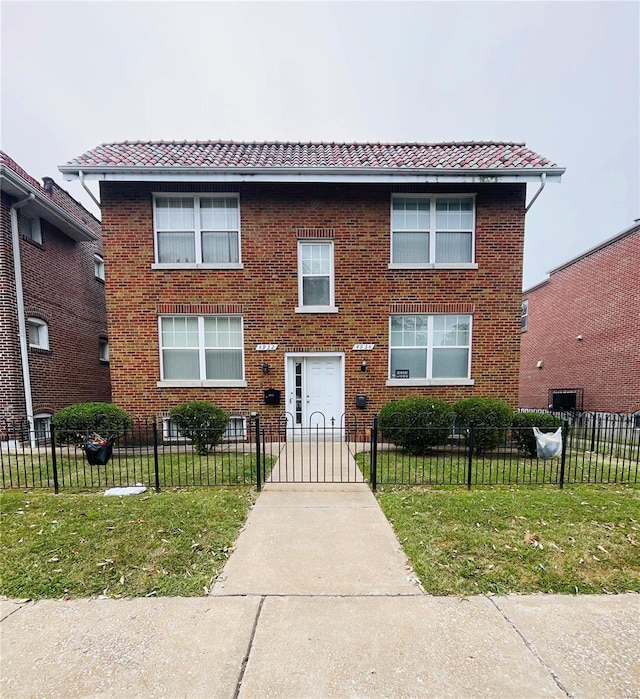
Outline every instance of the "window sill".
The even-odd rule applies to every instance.
[[[391,387],[412,386],[471,386],[475,384],[474,379],[457,379],[453,378],[449,379],[424,379],[417,378],[413,379],[388,379],[384,385]]]
[[[339,308],[334,306],[305,306],[301,307],[295,307],[295,313],[299,313],[303,314],[307,313],[312,314],[335,313],[339,313]]]
[[[243,263],[154,263],[150,266],[152,270],[239,270],[244,269]]]
[[[157,388],[246,388],[247,384],[246,380],[163,380],[157,382]]]
[[[48,355],[52,354],[52,350],[48,347],[39,346],[33,345],[29,345],[29,350],[32,352],[39,354],[43,354]]]
[[[388,263],[388,269],[393,270],[433,269],[454,270],[475,270],[479,268],[477,263]]]

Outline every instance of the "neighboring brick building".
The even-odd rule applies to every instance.
[[[0,419],[24,419],[27,415],[36,417],[36,431],[44,429],[51,415],[66,405],[82,401],[110,401],[110,388],[105,297],[100,223],[52,179],[46,177],[42,186],[4,153],[0,152],[1,217],[0,250]]]
[[[114,402],[135,414],[158,414],[185,400],[206,399],[240,415],[254,410],[272,416],[286,410],[297,423],[307,424],[314,411],[339,421],[344,412],[373,413],[389,400],[410,395],[433,395],[452,400],[471,395],[497,396],[517,405],[520,307],[526,183],[560,179],[563,170],[520,144],[484,143],[440,144],[309,144],[204,142],[192,143],[135,143],[105,144],[59,168],[69,179],[82,176],[100,180]]]
[[[547,280],[523,292],[523,308],[519,405],[523,408],[546,408],[550,405],[593,411],[628,413],[640,411],[640,221],[611,238],[551,271]]]

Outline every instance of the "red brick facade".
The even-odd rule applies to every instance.
[[[25,316],[38,318],[48,324],[49,350],[29,347],[28,357],[33,409],[33,414],[44,413],[51,414],[71,403],[89,401],[110,401],[109,365],[99,359],[99,342],[108,338],[107,331],[104,283],[96,279],[94,271],[94,254],[102,254],[99,223],[83,210],[83,217],[91,221],[91,227],[98,236],[98,240],[77,242],[40,215],[42,245],[24,236],[25,219],[31,211],[26,207],[18,211],[18,228]],[[24,419],[26,412],[18,327],[18,316],[10,215],[10,206],[20,198],[3,192],[1,202],[0,263],[0,419]],[[46,191],[16,166],[12,171],[24,179],[26,188],[38,192],[44,201],[49,196],[58,208],[68,208],[75,215],[82,207],[52,182],[48,182]],[[14,163],[3,155],[3,164]]]
[[[102,215],[114,402],[133,414],[154,415],[186,400],[206,399],[235,412],[258,411],[266,415],[281,412],[285,407],[264,405],[263,391],[269,387],[285,392],[285,352],[344,352],[345,410],[355,412],[355,395],[367,394],[369,406],[360,413],[373,413],[389,400],[408,395],[431,395],[453,400],[472,395],[498,397],[517,406],[525,184],[432,185],[284,184],[201,184],[101,182]],[[214,270],[154,270],[153,192],[236,192],[240,194],[242,269]],[[390,269],[390,205],[392,192],[475,194],[476,207],[475,261],[479,269]],[[244,328],[244,355],[246,388],[160,388],[158,316],[167,313],[209,313],[213,310],[242,313]],[[474,386],[387,387],[389,352],[389,315],[393,313],[468,313],[472,314],[471,375]],[[298,302],[297,240],[312,237],[334,239],[335,301],[338,313],[302,314],[294,312]],[[276,351],[258,352],[256,344],[277,343]],[[352,350],[357,343],[374,343],[373,351]],[[261,369],[263,362],[271,365],[268,376]],[[363,358],[367,363],[367,372],[360,371]]]
[[[528,328],[522,333],[519,404],[522,408],[547,408],[549,390],[567,388],[583,389],[583,410],[628,413],[640,411],[640,228],[637,223],[610,241],[551,272],[549,280],[523,293],[522,299],[528,301]]]

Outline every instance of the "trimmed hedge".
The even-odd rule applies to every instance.
[[[379,412],[379,425],[383,439],[387,440],[413,453],[419,454],[424,453],[434,446],[447,443],[452,430],[454,416],[451,406],[441,399],[427,397],[407,398],[387,403]]]
[[[207,401],[191,401],[174,407],[169,411],[170,419],[178,428],[183,436],[191,440],[197,453],[204,455],[213,447],[220,442],[228,424],[229,414],[217,406]]]
[[[131,426],[132,422],[128,413],[123,409],[111,403],[97,402],[75,403],[62,409],[53,415],[52,422],[55,429],[56,438],[59,443],[82,443],[88,434],[95,432],[105,438],[121,430],[125,430]]]
[[[512,438],[515,443],[520,454],[534,458],[537,456],[537,449],[535,437],[532,428],[535,426],[543,432],[554,432],[564,424],[562,419],[554,415],[530,411],[514,413],[512,421]]]
[[[453,409],[459,426],[466,430],[473,428],[473,453],[482,454],[498,446],[505,435],[505,428],[510,427],[514,411],[505,403],[498,399],[478,397],[463,398],[453,405]],[[471,437],[468,432],[465,436],[466,444]]]

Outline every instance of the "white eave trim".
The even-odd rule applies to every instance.
[[[71,217],[69,213],[59,206],[40,191],[4,165],[0,165],[0,179],[1,189],[13,196],[24,196],[34,194],[34,199],[25,209],[25,213],[36,215],[48,221],[69,237],[77,241],[93,241],[98,239],[97,235],[90,229]]]
[[[565,168],[489,169],[425,169],[341,168],[218,168],[174,166],[170,167],[80,166],[59,166],[65,180],[79,179],[80,170],[86,179],[115,181],[192,182],[277,182],[285,183],[300,182],[318,183],[327,182],[358,183],[516,183],[539,182],[541,174],[546,174],[548,181],[560,181]]]

